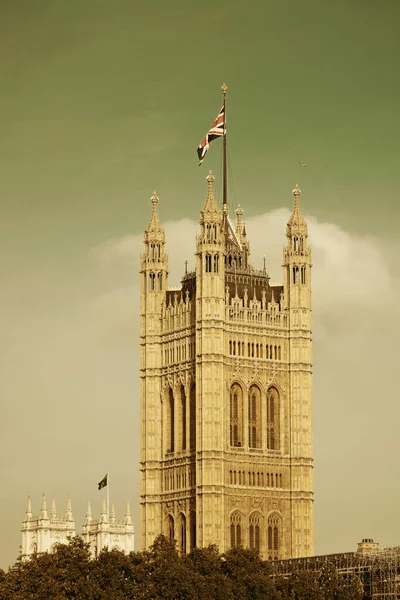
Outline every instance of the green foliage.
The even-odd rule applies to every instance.
[[[59,545],[53,554],[34,555],[28,562],[19,562],[6,573],[0,570],[0,600],[211,600],[362,600],[363,594],[361,582],[355,575],[344,576],[339,574],[331,563],[326,562],[319,572],[296,569],[284,578],[274,572],[273,564],[262,560],[255,551],[242,548],[235,548],[220,556],[216,546],[194,550],[186,556],[179,556],[175,543],[160,535],[148,552],[126,554],[116,550],[103,550],[95,560],[90,557],[88,545],[79,537],[71,538],[68,545]]]

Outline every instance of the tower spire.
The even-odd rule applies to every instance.
[[[43,493],[42,506],[41,504],[40,518],[43,519],[48,519],[47,505],[46,501],[46,497],[45,493]]]
[[[130,504],[128,500],[126,503],[126,508],[124,521],[124,525],[132,525],[131,513],[130,508]]]
[[[56,504],[55,498],[53,497],[52,503],[51,514],[51,518],[55,519],[57,517]]]
[[[148,242],[150,237],[154,240],[152,241],[165,242],[165,233],[163,228],[159,220],[158,213],[158,207],[159,199],[155,191],[154,192],[151,198],[152,206],[152,212],[150,220],[148,225],[145,231],[145,242]]]
[[[85,517],[85,521],[86,523],[90,523],[92,519],[91,502],[90,496],[87,504],[87,508]]]
[[[32,517],[31,499],[30,494],[28,494],[27,506],[26,507],[25,519],[28,519]]]
[[[307,236],[308,230],[306,221],[300,210],[300,205],[299,198],[300,200],[301,191],[298,186],[297,183],[295,187],[292,192],[294,199],[294,206],[292,214],[287,224],[286,231],[287,238],[295,234],[301,234]]]
[[[68,496],[67,505],[66,509],[65,518],[68,521],[73,521],[71,498],[69,494]]]

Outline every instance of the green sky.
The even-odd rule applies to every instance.
[[[4,518],[0,566],[6,566],[17,554],[26,493],[33,492],[37,506],[42,490],[63,500],[70,491],[76,505],[84,501],[107,470],[114,470],[121,508],[126,497],[137,503],[137,341],[134,335],[120,344],[129,315],[98,347],[82,346],[79,362],[73,355],[73,328],[87,327],[85,301],[101,322],[107,318],[107,298],[118,290],[117,312],[137,283],[136,267],[107,266],[100,276],[90,259],[108,240],[141,234],[149,218],[149,199],[154,189],[160,197],[160,215],[163,221],[196,220],[204,197],[207,170],[220,171],[221,141],[214,142],[201,169],[197,165],[196,147],[220,109],[222,82],[228,85],[228,129],[231,205],[241,204],[249,221],[272,210],[292,207],[291,190],[297,182],[303,191],[302,209],[319,223],[330,223],[347,234],[346,240],[377,240],[372,259],[389,273],[379,289],[373,292],[376,273],[366,271],[367,293],[376,293],[377,302],[367,314],[368,324],[379,312],[379,296],[387,283],[387,296],[398,284],[398,179],[400,124],[399,36],[400,4],[397,0],[209,0],[194,3],[182,0],[0,0],[0,245],[1,350],[3,357],[0,381],[3,456],[7,456],[0,494],[0,519]],[[320,403],[339,382],[327,365],[334,360],[328,334],[338,329],[335,320],[319,325],[329,341],[315,346],[316,365],[321,364],[316,411],[316,473],[317,551],[341,550],[327,524],[337,506],[335,492],[341,489],[335,436],[327,433],[331,422]],[[380,323],[378,342],[365,324],[339,343],[347,344],[362,331],[367,343],[391,350],[393,325]],[[328,498],[318,474],[329,470],[337,479]],[[386,524],[380,540],[399,544],[400,528],[394,541]],[[49,366],[49,356],[59,356],[60,373]],[[351,530],[354,544],[369,531]],[[336,369],[348,366],[338,350]],[[321,305],[320,316],[329,312],[329,299]],[[366,454],[359,449],[354,453],[365,466]],[[83,508],[76,506],[76,518],[79,527]],[[392,352],[381,368],[390,370]],[[357,424],[356,408],[346,408]],[[350,285],[361,272],[359,268],[349,279]],[[394,393],[386,374],[388,395]],[[375,365],[372,353],[365,364]],[[355,247],[362,254],[364,241]],[[379,521],[373,529],[380,536]],[[342,289],[338,303],[347,295]]]

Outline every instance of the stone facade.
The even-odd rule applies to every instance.
[[[220,210],[215,200],[213,188],[214,177],[209,173],[207,199],[200,213],[200,232],[196,240],[196,267],[194,272],[184,274],[180,290],[168,289],[168,259],[165,249],[165,234],[157,214],[158,197],[152,196],[152,215],[144,236],[144,251],[141,256],[140,341],[141,415],[141,550],[148,548],[160,532],[176,539],[181,552],[215,543],[221,552],[239,544],[259,549],[261,556],[272,559],[313,555],[313,474],[311,380],[311,252],[307,242],[307,225],[299,206],[300,189],[294,189],[294,209],[286,228],[287,241],[283,251],[283,284],[272,285],[266,268],[256,270],[249,261],[250,249],[240,206],[236,211],[236,224],[232,225],[226,205]]]
[[[20,548],[20,558],[25,561],[34,553],[53,552],[57,544],[67,544],[69,537],[75,536],[75,522],[73,517],[70,498],[68,498],[66,511],[63,517],[57,515],[55,501],[53,500],[51,512],[49,516],[45,495],[44,494],[41,509],[39,516],[33,516],[30,496],[22,526],[22,542]],[[107,512],[104,499],[101,515],[98,520],[92,519],[91,508],[89,501],[82,533],[84,540],[90,544],[90,550],[93,557],[97,556],[103,548],[116,549],[123,551],[127,554],[134,550],[134,528],[131,517],[129,503],[127,503],[124,521],[116,521],[114,507],[112,503],[109,516]]]

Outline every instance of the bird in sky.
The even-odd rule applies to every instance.
[[[299,160],[299,164],[303,167],[306,167],[306,164],[304,162],[300,161]]]

